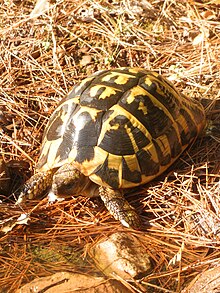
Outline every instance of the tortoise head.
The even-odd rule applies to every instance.
[[[70,164],[65,164],[57,170],[53,177],[52,188],[50,192],[50,194],[54,194],[57,198],[57,196],[60,197],[71,195],[77,195],[82,194],[84,189],[86,185],[88,185],[89,178],[85,176],[78,170],[73,166]]]

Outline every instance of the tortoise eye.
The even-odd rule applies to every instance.
[[[64,188],[70,190],[68,189],[73,189],[74,187],[74,182],[70,182],[66,184],[62,187]]]
[[[59,182],[53,183],[53,187],[57,192],[57,194],[62,195],[69,195],[74,193],[76,188],[76,183],[75,185],[74,181],[71,181],[67,183],[63,182]]]

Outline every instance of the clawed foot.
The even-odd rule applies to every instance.
[[[109,212],[113,215],[115,219],[120,221],[121,222],[123,226],[135,229],[139,229],[141,225],[141,221],[139,216],[135,210],[127,201],[119,190],[114,190],[110,188],[106,187],[100,187],[99,190],[99,194]]]

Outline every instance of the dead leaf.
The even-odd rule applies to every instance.
[[[195,37],[192,43],[194,46],[198,45],[205,41],[205,39],[209,37],[209,31],[210,30],[206,29],[204,30]]]
[[[91,63],[92,57],[89,55],[84,55],[81,60],[80,63],[81,66],[85,66],[90,63]]]
[[[36,3],[36,4],[30,15],[31,18],[37,17],[41,15],[46,12],[49,8],[50,4],[49,6],[49,1],[47,0],[38,0]]]
[[[205,12],[204,10],[201,14],[201,16],[205,19],[209,20],[214,19],[216,18],[215,13],[214,15],[213,11],[207,10]]]
[[[19,218],[13,217],[9,218],[2,221],[0,221],[0,225],[2,226],[0,231],[7,233],[12,230],[15,226],[19,224],[20,225],[27,225],[29,220],[29,215],[24,213],[17,217]]]

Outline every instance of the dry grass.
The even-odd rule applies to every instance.
[[[32,1],[9,0],[0,2],[0,83],[0,147],[1,157],[8,163],[14,179],[11,190],[32,174],[38,155],[43,131],[48,118],[56,105],[75,83],[96,70],[122,66],[133,66],[144,67],[158,71],[168,78],[187,95],[214,100],[220,97],[220,13],[217,1],[134,1],[130,0],[116,1],[69,0],[41,1],[38,10]],[[131,203],[140,211],[148,229],[144,231],[131,231],[132,235],[137,235],[155,262],[155,267],[151,275],[142,280],[142,284],[133,284],[138,292],[142,292],[143,285],[155,279],[154,292],[178,292],[199,272],[220,263],[220,218],[220,163],[219,140],[200,138],[165,175],[147,186],[137,190],[128,197]],[[0,238],[0,286],[3,292],[12,292],[22,284],[38,276],[45,276],[60,270],[95,272],[91,263],[82,261],[92,244],[100,239],[103,234],[126,230],[111,218],[99,199],[91,200],[82,197],[48,206],[45,199],[28,203],[26,212],[31,211],[30,226],[16,226],[14,230]],[[21,212],[11,209],[10,204],[5,203],[0,206],[0,216],[4,217]],[[217,120],[220,116],[218,111],[208,108],[206,112]]]

